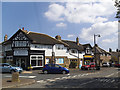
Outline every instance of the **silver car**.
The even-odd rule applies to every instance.
[[[8,73],[18,72],[20,73],[24,70],[20,67],[11,66],[10,64],[6,63],[0,63],[0,72],[10,72]]]

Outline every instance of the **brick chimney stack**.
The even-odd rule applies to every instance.
[[[58,34],[55,38],[58,40],[61,40],[61,36],[59,35]]]
[[[24,27],[22,27],[22,30],[24,30]]]
[[[7,33],[4,37],[4,41],[7,41],[8,38]]]
[[[76,44],[79,45],[79,38],[77,36],[76,40]]]

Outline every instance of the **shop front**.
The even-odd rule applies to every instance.
[[[84,55],[83,58],[84,58],[83,61],[83,65],[88,64],[86,63],[94,62],[94,59],[92,55]]]

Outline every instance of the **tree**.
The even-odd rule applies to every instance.
[[[120,0],[115,0],[115,4],[114,5],[117,9],[116,18],[118,18],[118,22],[120,23]]]

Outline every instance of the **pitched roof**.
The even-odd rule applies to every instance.
[[[58,44],[62,44],[66,46],[70,46],[69,45],[52,37],[48,35],[40,33],[33,32],[29,31],[29,33],[27,30],[23,30],[19,29],[11,38],[4,42],[4,44],[10,43],[12,39],[13,38],[14,38],[17,33],[22,32],[31,40],[31,43],[37,44],[50,45]]]
[[[97,53],[104,54],[102,53],[107,54],[112,54],[99,47],[97,46],[99,45],[97,45],[93,47],[93,51],[94,53],[96,47],[96,53]]]
[[[80,51],[83,51],[84,49],[82,45],[81,44],[77,45],[78,44],[74,41],[62,40],[64,42],[68,44],[70,49],[76,49]]]
[[[70,46],[69,45],[65,43],[54,38],[45,34],[33,32],[31,32],[31,31],[27,33],[28,37],[32,40],[32,43],[34,43],[38,44],[36,43],[41,44],[46,44],[49,45],[47,44],[51,45],[58,44],[62,44],[66,46]]]
[[[89,45],[91,49],[93,47],[88,43],[89,44],[85,44],[81,45],[85,48],[84,49],[88,47]]]

